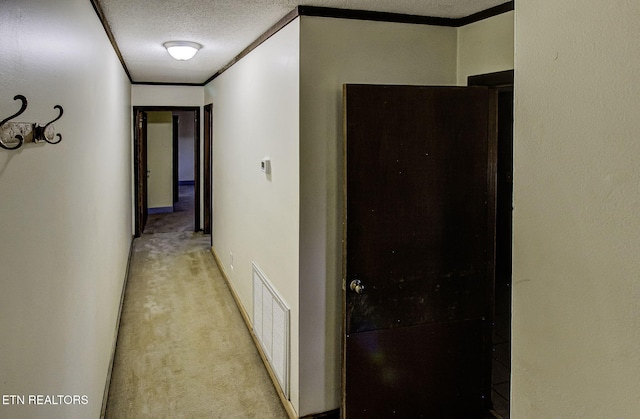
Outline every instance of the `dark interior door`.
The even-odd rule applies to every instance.
[[[135,216],[135,236],[138,237],[143,233],[147,218],[148,207],[147,168],[147,113],[143,111],[139,111],[134,114],[136,118],[134,143],[136,148],[135,159],[135,172],[136,198],[137,200]]]
[[[493,99],[487,88],[345,85],[346,213],[343,388],[343,411],[346,418],[387,417],[420,418],[480,418],[490,408],[491,364],[491,336],[495,215],[495,118],[490,103]]]

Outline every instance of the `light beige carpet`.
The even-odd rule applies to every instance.
[[[147,234],[135,240],[131,271],[126,290],[106,413],[106,418],[288,418],[284,410],[238,310],[209,250],[210,236],[185,231],[172,233]]]

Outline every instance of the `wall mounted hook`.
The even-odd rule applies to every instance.
[[[16,100],[20,100],[22,102],[21,107],[19,111],[13,115],[5,119],[0,122],[0,128],[6,123],[12,119],[20,115],[26,110],[27,106],[27,99],[22,95],[17,95],[12,99]],[[9,146],[5,144],[1,137],[0,139],[0,147],[9,150],[14,150],[19,148],[23,145],[24,141],[24,136],[20,134],[15,134],[14,138],[18,140],[18,144],[14,146]]]
[[[59,115],[54,119],[42,127],[38,126],[35,127],[35,142],[44,141],[50,144],[55,144],[59,143],[62,139],[61,133],[56,134],[58,141],[52,141],[47,138],[46,133],[47,128],[62,117],[63,113],[63,108],[59,105],[55,105],[54,108],[59,110]]]
[[[5,119],[0,122],[0,147],[9,150],[15,150],[21,147],[25,143],[32,142],[36,143],[41,142],[46,142],[50,144],[57,144],[63,139],[61,134],[54,134],[53,123],[61,118],[64,112],[62,106],[56,104],[54,107],[59,113],[57,117],[49,122],[42,126],[36,123],[12,122],[8,122],[12,119],[22,114],[27,109],[27,99],[22,95],[16,95],[13,100],[20,100],[22,103],[20,110],[15,114]]]

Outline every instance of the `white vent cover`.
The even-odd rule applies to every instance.
[[[254,332],[279,382],[282,391],[287,398],[289,397],[289,318],[290,310],[262,272],[255,262],[253,262],[253,326]]]

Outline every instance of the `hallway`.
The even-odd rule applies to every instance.
[[[286,414],[240,314],[209,249],[210,235],[184,231],[147,233],[135,240],[129,277],[126,289],[106,413],[106,417],[114,419],[127,418],[287,418]],[[163,230],[156,218],[154,231]],[[168,219],[175,219],[175,213],[164,215]]]

